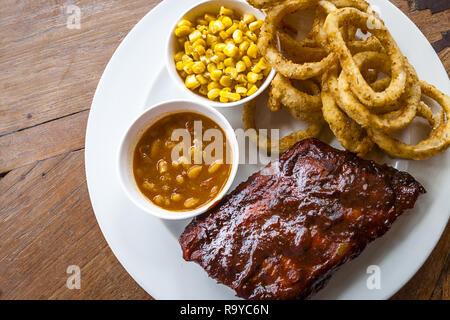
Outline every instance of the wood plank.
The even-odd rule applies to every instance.
[[[0,29],[2,33],[0,40],[0,120],[0,135],[26,128],[84,110],[89,109],[96,86],[105,67],[116,48],[134,25],[161,0],[146,0],[122,1],[112,0],[104,1],[90,0],[70,1],[81,9],[81,30],[67,29],[66,23],[69,16],[66,12],[67,0],[55,0],[50,3],[46,0],[21,1],[9,0],[1,0]]]
[[[420,10],[429,9],[433,13],[440,12],[446,10],[450,8],[450,2],[447,0],[409,0],[409,1],[413,6],[416,10]]]
[[[89,111],[84,111],[79,113],[57,120],[21,131],[14,133],[5,135],[0,137],[0,172],[8,171],[36,161],[59,155],[65,152],[76,150],[84,148],[85,133]]]
[[[83,159],[84,155],[83,151],[77,151],[14,170],[0,182],[0,204],[0,235],[4,235],[0,242],[0,278],[1,288],[0,299],[61,299],[65,298],[82,299],[93,299],[101,297],[108,297],[118,299],[145,299],[150,298],[129,276],[114,257],[101,234],[93,213],[88,196],[84,172]],[[66,270],[69,265],[78,265],[81,269],[82,290],[69,290],[66,286],[67,277]]]

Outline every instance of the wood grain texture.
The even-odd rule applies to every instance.
[[[85,129],[92,98],[101,75],[114,51],[132,27],[161,0],[32,0],[1,0],[0,8],[0,104],[0,299],[147,299],[152,298],[138,286],[117,261],[102,236],[92,211],[85,181],[83,154]],[[394,299],[449,299],[449,258],[450,228],[448,225],[445,234],[426,263],[410,282],[395,295]],[[414,21],[437,50],[446,70],[450,75],[450,49],[445,36],[450,28],[450,9],[433,13],[428,9],[408,6],[408,0],[391,1]],[[69,265],[80,265],[82,277],[82,290],[69,290],[65,285],[67,277],[66,270]],[[68,5],[77,5],[81,10],[81,28],[73,30],[66,27]]]

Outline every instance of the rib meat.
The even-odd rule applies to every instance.
[[[361,159],[351,153],[337,150],[315,139],[309,139],[298,143],[261,171],[252,176],[207,213],[194,219],[187,227],[180,239],[184,259],[199,263],[210,276],[234,289],[239,297],[250,299],[303,299],[320,290],[338,267],[358,255],[372,241],[386,233],[399,215],[413,207],[418,197],[425,189],[410,175],[390,167]]]

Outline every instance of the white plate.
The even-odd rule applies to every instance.
[[[100,227],[109,245],[121,263],[134,279],[151,295],[157,299],[234,299],[234,291],[210,279],[200,266],[183,261],[177,238],[186,223],[168,223],[147,215],[132,204],[120,189],[116,165],[116,160],[120,139],[133,119],[148,106],[166,99],[186,98],[169,79],[164,66],[164,45],[172,23],[181,13],[200,0],[165,0],[142,19],[122,42],[109,63],[100,81],[91,108],[87,132],[85,157],[88,186],[92,204]],[[389,163],[409,172],[424,185],[428,193],[420,198],[414,210],[408,211],[394,225],[391,231],[368,247],[359,258],[345,265],[334,276],[326,288],[314,297],[322,299],[387,299],[403,286],[417,271],[428,257],[441,235],[450,215],[450,203],[448,199],[450,192],[450,151],[426,161],[401,161]],[[420,78],[433,84],[446,93],[450,93],[450,83],[445,69],[425,37],[405,15],[386,0],[377,0],[376,4],[384,20],[404,53],[416,68]],[[366,283],[368,277],[367,268],[371,265],[378,265],[381,271],[381,289],[369,290]],[[287,132],[297,126],[293,121],[286,125],[278,117],[271,117],[267,111],[266,116],[273,126],[282,125],[282,131]],[[235,127],[242,127],[240,110],[229,110],[223,112]],[[241,166],[235,185],[257,170],[258,166]]]

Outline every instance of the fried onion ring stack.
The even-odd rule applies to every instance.
[[[261,30],[258,46],[260,52],[278,73],[273,80],[269,92],[268,108],[274,112],[284,108],[296,119],[308,123],[308,129],[293,133],[279,141],[271,141],[266,137],[257,137],[257,142],[261,148],[269,148],[276,142],[281,152],[287,149],[300,140],[311,137],[318,137],[325,122],[343,146],[348,150],[364,157],[376,145],[392,157],[420,160],[429,158],[446,150],[450,145],[450,98],[430,84],[419,80],[414,68],[403,55],[384,23],[371,8],[367,2],[362,0],[280,0],[247,0],[251,5],[266,11],[266,18]],[[312,28],[306,39],[298,41],[286,31],[284,18],[291,13],[314,8],[315,16]],[[431,128],[428,138],[415,145],[406,144],[394,138],[393,134],[410,126],[416,116],[426,119]],[[254,102],[245,105],[243,118],[246,129],[255,128],[254,113],[256,106]],[[431,98],[441,106],[441,111],[435,115],[427,103]]]

